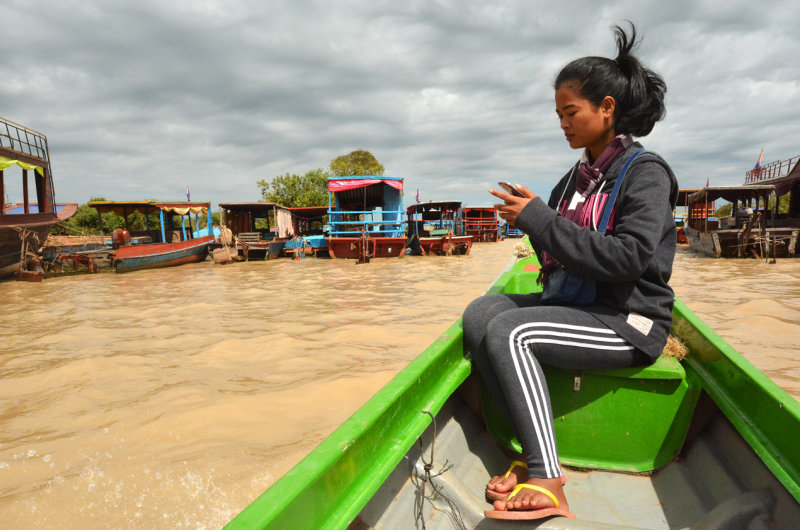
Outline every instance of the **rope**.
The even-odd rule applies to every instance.
[[[416,487],[415,502],[415,525],[417,529],[426,530],[425,519],[423,512],[425,500],[430,502],[434,510],[439,510],[433,501],[437,497],[443,500],[449,509],[444,510],[454,527],[460,530],[468,530],[463,521],[463,516],[455,502],[443,493],[436,485],[432,479],[441,475],[448,471],[452,466],[447,460],[437,474],[430,474],[433,468],[436,433],[436,419],[429,411],[425,410],[420,413],[427,414],[431,417],[433,426],[433,437],[431,443],[430,458],[427,462],[422,453],[422,443],[420,439],[420,459],[423,464],[424,476],[412,476],[412,481]],[[428,482],[434,492],[428,497],[425,490]]]

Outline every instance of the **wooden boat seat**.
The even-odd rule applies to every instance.
[[[247,243],[257,243],[263,240],[260,232],[240,232],[235,236],[241,241]]]

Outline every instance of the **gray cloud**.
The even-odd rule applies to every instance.
[[[58,200],[83,202],[93,195],[119,200],[151,198],[180,199],[188,185],[194,199],[217,202],[257,200],[256,180],[326,166],[334,157],[361,148],[371,150],[391,175],[406,177],[407,203],[419,188],[422,200],[457,199],[473,204],[491,204],[486,189],[500,179],[521,182],[543,195],[578,155],[565,144],[553,110],[552,78],[563,64],[582,55],[613,55],[614,47],[609,25],[631,18],[643,35],[640,58],[664,77],[668,85],[668,116],[644,142],[669,160],[684,187],[741,183],[764,145],[767,162],[798,154],[793,126],[800,114],[800,76],[793,64],[800,45],[798,1],[761,2],[619,2],[599,9],[596,2],[498,2],[487,5],[451,1],[419,2],[162,2],[142,1],[132,4],[86,0],[79,2],[6,1],[0,8],[4,29],[0,107],[3,116],[46,133],[50,143]]]

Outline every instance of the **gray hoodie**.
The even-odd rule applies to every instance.
[[[532,200],[517,217],[515,225],[529,236],[538,255],[544,250],[557,259],[564,268],[597,282],[597,299],[596,304],[585,308],[622,337],[654,360],[659,356],[666,342],[672,322],[673,291],[669,285],[676,243],[676,230],[673,213],[678,194],[677,180],[667,163],[655,153],[644,152],[632,163],[622,183],[612,217],[614,227],[601,234],[559,216],[555,210],[559,197],[571,198],[574,192],[575,182],[568,172],[554,188],[547,204],[539,198]],[[605,175],[604,191],[609,193],[628,157],[643,147],[636,141],[612,163]]]

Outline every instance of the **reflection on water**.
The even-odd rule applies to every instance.
[[[482,293],[510,260],[515,240],[473,246],[472,256],[388,259],[357,266],[351,261],[318,260],[257,262],[220,266],[204,263],[159,270],[53,279],[39,284],[0,282],[5,308],[0,327],[0,528],[218,528],[228,521],[332,431],[451,324],[471,299]],[[679,251],[672,283],[678,296],[751,361],[797,397],[800,393],[794,347],[800,337],[800,260],[781,260],[775,266],[752,260],[712,260]]]
[[[0,528],[134,527],[139,528],[218,528],[228,521],[333,430],[459,317],[466,303],[483,292],[510,260],[515,241],[473,246],[471,256],[390,258],[356,266],[353,261],[283,260],[215,266],[209,262],[159,270],[50,279],[40,284],[0,282],[6,310],[0,323]]]

